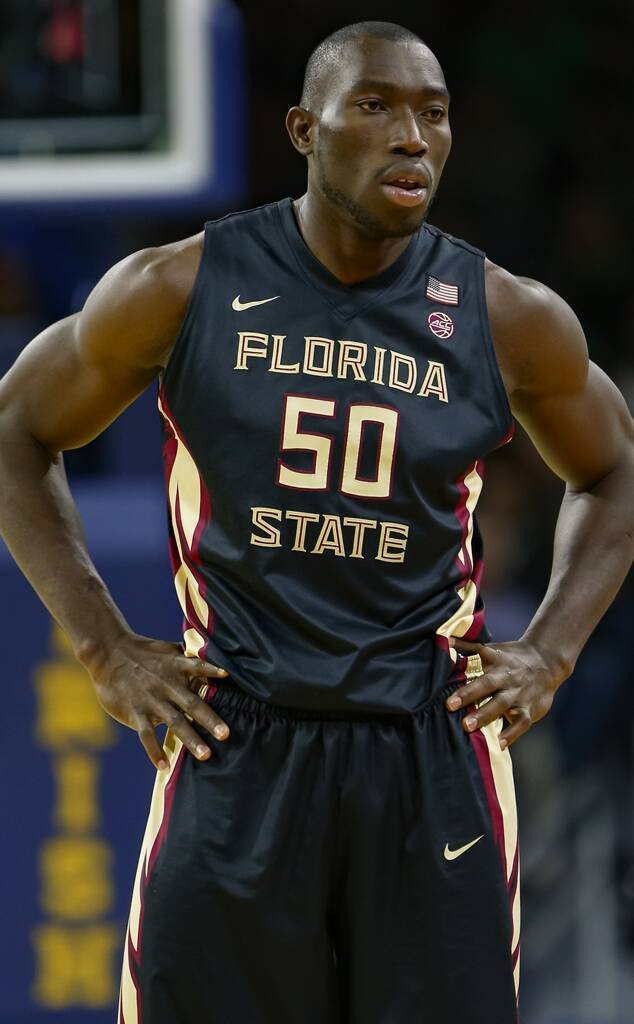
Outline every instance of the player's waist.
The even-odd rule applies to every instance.
[[[330,644],[327,650],[316,645],[263,644],[258,652],[237,650],[230,653],[220,645],[222,638],[211,638],[206,646],[205,658],[227,669],[231,681],[243,692],[261,701],[285,708],[344,715],[367,714],[405,714],[417,712],[448,690],[460,674],[458,666],[454,664],[445,645],[436,636],[420,637],[406,647],[376,643],[363,646]]]

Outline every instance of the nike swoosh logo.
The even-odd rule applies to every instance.
[[[450,861],[458,858],[472,847],[483,838],[484,834],[479,836],[475,839],[457,850],[450,850],[447,843],[444,850],[444,855],[445,859]]]
[[[240,295],[238,295],[233,299],[232,308],[236,311],[243,311],[253,307],[273,301],[279,297],[279,295],[261,300],[257,300],[248,302],[240,302]]]

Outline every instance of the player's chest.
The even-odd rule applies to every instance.
[[[375,309],[370,317],[356,318],[345,324],[338,318],[296,307],[286,310],[272,301],[246,309],[244,319],[224,317],[199,350],[195,378],[188,381],[191,406],[197,417],[196,434],[234,439],[243,451],[276,452],[278,482],[318,490],[330,487],[334,478],[349,482],[348,492],[388,497],[395,473],[412,477],[459,472],[466,461],[478,455],[490,445],[491,424],[486,406],[476,399],[478,392],[477,327],[463,319],[460,345],[433,333],[414,311],[396,316],[393,310]]]

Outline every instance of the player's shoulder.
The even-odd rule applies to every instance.
[[[200,263],[204,241],[204,230],[194,235],[158,246],[145,248],[134,253],[118,265],[119,273],[128,277],[131,284],[143,290],[154,291],[170,294],[191,290]]]
[[[232,211],[205,222],[201,231],[184,239],[140,250],[129,257],[120,264],[121,271],[137,281],[139,285],[164,289],[169,293],[191,290],[203,255],[206,235],[219,229],[238,227],[251,232],[258,223],[264,227],[276,214],[278,203],[270,202],[256,207]]]
[[[76,332],[78,342],[90,350],[95,358],[101,354],[109,358],[115,353],[136,365],[161,364],[177,332],[189,302],[199,266],[203,235],[199,234],[164,245],[138,250],[114,265],[95,286],[78,317]]]
[[[574,333],[581,329],[577,317],[568,303],[556,292],[544,283],[534,279],[515,275],[486,258],[485,263],[485,285],[489,319],[501,330],[521,336],[526,333],[532,334],[536,330],[552,335]]]
[[[445,246],[459,250],[481,258],[485,256],[482,250],[461,238],[455,236],[429,223],[425,223],[424,230],[427,234]]]
[[[517,388],[529,386],[546,373],[574,377],[584,373],[587,365],[587,345],[582,327],[572,308],[557,292],[538,280],[515,275],[486,258],[485,263],[485,288],[489,320],[498,358],[505,376]]]
[[[266,230],[272,222],[278,219],[280,202],[274,201],[253,207],[231,211],[223,215],[205,222],[204,233],[224,233],[231,234],[235,232],[245,232],[251,234],[259,228]]]
[[[186,303],[192,290],[200,262],[203,244],[203,232],[187,238],[161,245],[137,250],[112,266],[106,273],[93,293],[100,301],[100,305],[108,304],[115,311],[153,310],[159,315],[174,305],[179,309]]]
[[[257,207],[229,212],[214,219],[206,221],[201,231],[184,239],[140,251],[132,256],[129,263],[129,272],[138,276],[141,282],[144,278],[147,283],[166,290],[168,294],[191,291],[205,250],[205,239],[210,232],[227,227],[237,227],[252,231],[256,224],[265,225],[275,213],[276,203],[268,203]]]

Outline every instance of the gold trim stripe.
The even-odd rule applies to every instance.
[[[519,872],[518,827],[516,802],[512,762],[509,749],[499,750],[499,736],[504,726],[504,720],[499,718],[480,730],[486,742],[496,795],[502,816],[507,877],[505,882],[510,885],[516,858],[518,858],[518,876],[512,900],[512,916],[513,928],[510,955],[514,954],[520,939],[521,914]],[[520,957],[519,952],[514,970],[514,976],[516,995],[519,995],[519,965]]]
[[[437,628],[437,634],[448,638],[452,636],[461,637],[465,636],[473,623],[475,607],[478,594],[477,588],[472,579],[468,579],[464,585],[457,590],[461,603],[448,619]],[[465,549],[468,556],[468,564],[472,564],[473,517],[483,484],[483,480],[477,469],[477,462],[464,478],[464,484],[467,490],[466,506],[468,517],[466,535],[460,549],[460,556]],[[457,655],[455,649],[449,648],[450,656],[453,662],[457,662]]]
[[[142,889],[147,870],[149,858],[165,816],[165,795],[168,784],[174,773],[183,746],[181,740],[168,731],[163,745],[168,758],[168,768],[156,774],[148,819],[141,848],[133,890],[132,899],[124,948],[118,1015],[118,1024],[141,1024],[138,1008],[138,997],[129,957],[129,942],[138,954],[139,949],[142,901]]]

